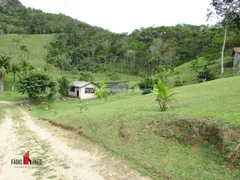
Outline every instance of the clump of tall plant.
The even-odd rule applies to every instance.
[[[59,93],[62,97],[66,97],[67,95],[70,83],[69,79],[67,79],[67,78],[63,76],[63,77],[57,79],[59,87],[58,91]]]
[[[168,88],[165,86],[160,82],[159,82],[155,85],[155,89],[154,92],[157,96],[156,100],[154,101],[158,102],[161,111],[165,111],[168,109],[169,101],[170,103],[173,99],[172,96],[178,92],[169,92]]]
[[[142,79],[138,85],[140,90],[142,91],[142,95],[144,95],[148,94],[152,92],[154,88],[154,84],[155,84],[157,80],[156,80],[151,77],[147,77],[143,79]]]
[[[104,98],[106,101],[109,95],[109,92],[107,92],[107,87],[105,83],[103,82],[101,83],[100,84],[98,88],[95,88],[95,93],[96,97],[100,100]]]

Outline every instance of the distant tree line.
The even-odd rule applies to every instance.
[[[165,26],[154,28],[155,27],[144,28],[134,31],[131,35],[121,34],[116,34],[105,31],[99,31],[95,29],[82,30],[72,33],[64,33],[57,35],[47,48],[48,48],[48,58],[56,58],[56,63],[55,65],[63,70],[71,71],[75,68],[78,70],[85,70],[95,72],[99,70],[107,69],[116,70],[122,73],[129,73],[137,75],[153,75],[172,68],[203,56],[209,64],[221,57],[221,51],[224,29],[220,27],[198,26],[182,24],[171,27],[165,27]],[[232,49],[232,47],[240,45],[240,31],[237,29],[229,30],[226,46],[227,49]]]
[[[90,71],[94,73],[100,70],[111,71],[117,71],[121,73],[128,73],[142,76],[157,74],[198,58],[203,57],[209,64],[221,57],[222,44],[225,33],[224,23],[212,27],[203,25],[199,26],[184,24],[179,24],[175,26],[165,27],[167,26],[143,28],[133,31],[129,36],[125,33],[120,34],[112,33],[107,30],[89,25],[80,21],[75,20],[62,14],[57,14],[44,13],[40,10],[33,9],[24,7],[18,0],[9,0],[4,5],[0,5],[0,34],[12,33],[23,34],[56,34],[54,40],[46,47],[48,50],[47,61],[52,62],[51,64],[65,71],[71,71],[76,70],[83,71]],[[235,46],[240,46],[240,33],[239,26],[232,26],[227,32],[225,50],[231,49]],[[236,11],[234,21],[231,19],[231,24],[237,25],[238,11]],[[235,0],[234,6],[238,7],[239,3]],[[217,0],[213,0],[212,6],[216,5]]]

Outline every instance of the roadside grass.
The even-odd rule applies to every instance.
[[[190,145],[180,143],[175,140],[165,138],[160,136],[148,129],[148,124],[156,120],[165,122],[176,121],[183,119],[190,119],[198,118],[198,120],[213,119],[221,126],[226,126],[237,129],[240,129],[239,114],[240,105],[238,101],[240,97],[238,86],[240,77],[232,77],[194,85],[172,89],[179,92],[175,97],[177,101],[170,104],[175,106],[175,110],[169,109],[167,112],[161,113],[157,104],[153,102],[155,95],[151,94],[143,96],[139,93],[120,93],[113,96],[109,97],[108,101],[90,100],[84,101],[88,108],[81,113],[79,109],[79,101],[58,101],[53,104],[53,109],[46,111],[39,107],[34,107],[31,114],[39,118],[49,119],[57,123],[82,129],[83,135],[100,144],[107,149],[125,159],[129,160],[135,168],[139,170],[143,175],[147,175],[155,179],[236,179],[240,177],[240,170],[231,170],[223,157],[213,144],[205,143],[201,143],[196,150]]]
[[[13,74],[11,73],[9,73],[5,75],[4,87],[4,91],[1,93],[0,94],[0,101],[18,101],[22,100],[28,96],[18,93],[16,88],[15,86],[14,90],[12,89],[13,83]],[[16,78],[17,80],[17,75]]]
[[[26,95],[19,94],[18,92],[14,91],[5,91],[2,93],[0,93],[0,101],[18,101],[22,100],[26,98]]]

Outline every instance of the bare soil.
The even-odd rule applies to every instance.
[[[0,120],[0,179],[15,180],[15,179],[24,180],[47,179],[70,180],[101,180],[105,179],[118,180],[132,180],[151,179],[146,177],[142,177],[139,173],[132,169],[124,162],[115,157],[108,155],[99,149],[99,147],[83,137],[82,137],[76,132],[68,131],[52,125],[48,122],[33,119],[26,111],[17,110],[13,113],[9,110],[5,112],[5,116],[3,120]],[[30,154],[30,159],[42,159],[42,165],[17,165],[11,164],[11,159],[23,159],[23,156],[28,150]]]

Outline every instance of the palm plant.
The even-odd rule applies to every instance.
[[[3,74],[7,73],[6,72],[10,67],[10,60],[11,58],[7,56],[1,55],[0,56],[0,67],[2,71]]]
[[[70,82],[66,77],[62,77],[58,79],[57,80],[59,84],[59,90],[58,90],[61,95],[63,96],[67,96],[68,89],[69,89]]]
[[[1,55],[0,56],[0,79],[1,77],[0,82],[0,92],[4,90],[4,76],[8,69],[10,69],[10,60],[11,58],[7,56]]]
[[[158,82],[155,86],[156,90],[155,89],[154,93],[157,94],[157,99],[154,101],[157,101],[159,104],[161,112],[162,111],[166,111],[168,108],[168,103],[173,100],[172,97],[173,95],[177,93],[178,92],[169,92],[168,88],[161,83],[162,82]]]

